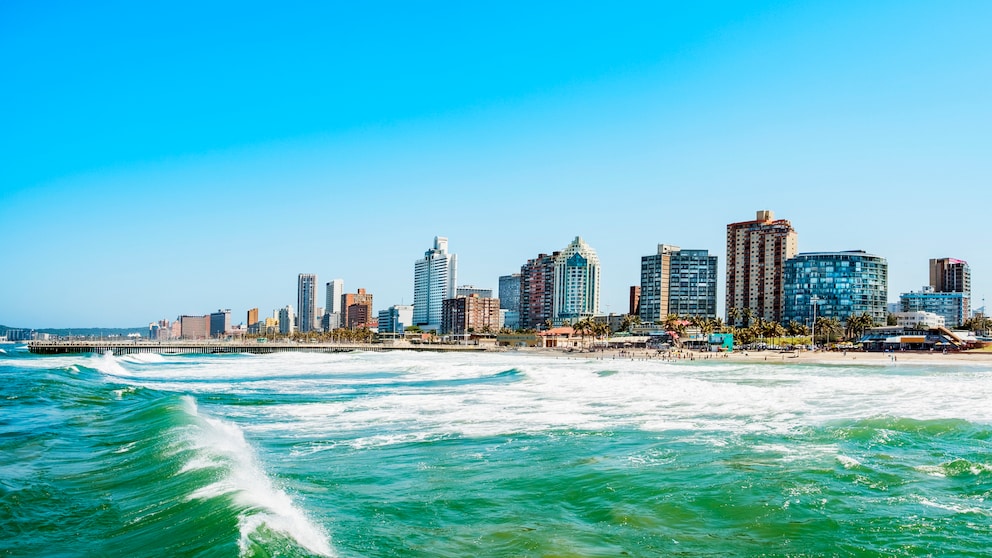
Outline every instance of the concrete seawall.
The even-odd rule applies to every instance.
[[[395,345],[373,344],[303,343],[276,343],[205,341],[178,341],[164,342],[122,341],[118,342],[96,341],[34,341],[28,344],[30,352],[37,354],[110,353],[117,355],[148,353],[167,354],[217,354],[221,353],[256,354],[267,354],[281,352],[335,353],[339,352],[403,350],[424,351],[448,351],[471,352],[486,351],[485,347],[476,346],[428,344],[399,344]]]

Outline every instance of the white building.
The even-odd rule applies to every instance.
[[[926,327],[931,328],[945,327],[946,321],[944,317],[933,312],[919,311],[913,311],[911,312],[896,312],[892,313],[896,320],[898,326],[907,326],[911,327],[920,324]]]
[[[326,284],[326,297],[324,323],[325,330],[330,331],[342,327],[342,323],[341,319],[342,313],[342,295],[344,294],[343,279],[334,279]]]
[[[298,279],[298,305],[299,319],[298,324],[300,332],[305,333],[313,330],[316,317],[317,278],[317,274],[299,274]]]
[[[413,323],[425,330],[440,330],[443,312],[443,300],[455,297],[457,278],[457,256],[448,252],[448,241],[446,237],[434,237],[434,248],[425,252],[425,256],[415,262]]]
[[[553,306],[552,313],[554,325],[560,325],[566,321],[573,323],[585,317],[592,317],[598,313],[600,293],[600,271],[598,254],[578,236],[554,258]]]

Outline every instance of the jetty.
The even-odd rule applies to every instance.
[[[146,353],[167,354],[267,354],[282,352],[337,353],[361,351],[372,352],[395,350],[453,352],[479,352],[487,350],[485,346],[426,343],[422,344],[405,343],[316,343],[298,342],[219,341],[215,340],[151,341],[130,340],[112,341],[99,340],[89,341],[33,341],[28,344],[30,353],[51,355],[60,354],[89,353],[105,354],[109,352],[115,356]]]

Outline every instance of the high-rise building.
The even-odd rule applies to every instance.
[[[433,248],[425,252],[425,256],[415,262],[414,279],[414,324],[426,330],[439,330],[441,326],[443,306],[443,300],[455,297],[457,278],[457,256],[448,252],[448,241],[446,237],[435,237]]]
[[[640,310],[640,306],[641,286],[631,286],[629,293],[629,307],[628,314],[636,316],[639,316]]]
[[[945,293],[963,293],[962,300],[963,307],[960,312],[966,321],[971,314],[971,274],[969,264],[965,261],[952,258],[941,258],[939,259],[930,259],[930,286],[934,292]],[[959,326],[963,322],[957,322],[954,327]]]
[[[359,288],[356,293],[346,293],[342,295],[341,301],[342,309],[342,326],[350,329],[354,329],[362,327],[368,327],[373,320],[373,295],[369,293],[363,288]]]
[[[475,294],[468,296],[461,296],[451,299],[446,299],[443,304],[442,334],[495,333],[500,330],[500,317],[499,300],[494,298],[483,298]]]
[[[669,310],[673,313],[682,316],[692,316],[708,318],[716,318],[717,308],[718,261],[717,256],[710,256],[707,250],[686,250],[682,249],[672,254],[670,262],[671,268],[669,279]]]
[[[456,296],[470,296],[474,294],[479,296],[481,298],[492,298],[493,293],[492,289],[479,288],[472,285],[464,285],[456,288]]]
[[[498,291],[500,303],[500,308],[514,312],[519,312],[521,288],[521,276],[518,272],[510,275],[500,276],[499,281]]]
[[[224,309],[210,314],[209,319],[209,325],[210,329],[209,333],[211,338],[223,337],[231,331],[230,309]]]
[[[708,250],[684,250],[672,245],[658,244],[657,254],[641,257],[641,279],[639,309],[639,317],[644,324],[662,321],[670,314],[716,318],[717,274],[717,257],[709,255]]]
[[[553,305],[554,275],[554,261],[557,256],[558,252],[551,254],[539,254],[536,258],[529,260],[521,267],[520,278],[521,284],[520,288],[519,323],[521,328],[528,329],[537,329],[544,328],[547,321],[552,319]]]
[[[558,324],[565,322],[574,323],[583,318],[598,314],[600,291],[600,271],[598,254],[578,236],[554,258],[553,309],[553,323]]]
[[[318,283],[316,274],[299,274],[298,279],[298,302],[297,309],[299,313],[298,318],[299,332],[304,333],[314,330],[315,328],[317,287]]]
[[[936,292],[954,292],[971,293],[971,280],[970,267],[966,261],[950,258],[941,258],[939,259],[930,259],[930,286]]]
[[[749,309],[754,317],[760,317],[766,320],[781,322],[784,308],[783,278],[785,261],[795,256],[798,251],[797,234],[788,220],[775,220],[772,210],[757,211],[756,220],[727,224],[726,308],[729,323],[732,309],[736,309],[739,315],[735,323],[740,323],[745,309]]]
[[[326,299],[324,321],[324,326],[325,330],[330,331],[342,327],[342,313],[341,298],[344,293],[343,286],[343,279],[335,279],[326,283]]]
[[[394,305],[386,309],[378,312],[378,332],[381,334],[400,334],[404,333],[406,328],[412,326],[413,305]]]
[[[877,324],[885,324],[887,311],[887,263],[884,258],[861,251],[801,253],[787,261],[784,270],[784,309],[782,323],[795,322],[810,326],[814,317],[814,304],[816,317],[834,318],[843,323],[852,315],[869,314]]]
[[[248,310],[247,313],[247,320],[246,322],[249,328],[253,326],[257,326],[259,319],[259,309],[256,307]]]
[[[279,333],[288,335],[296,332],[294,308],[288,305],[278,311],[278,321]]]
[[[669,306],[669,297],[671,266],[671,255],[679,250],[678,246],[659,244],[657,248],[657,254],[641,257],[641,279],[639,303],[640,307],[639,316],[642,323],[651,324],[662,320],[670,313]]]

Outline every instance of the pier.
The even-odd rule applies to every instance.
[[[168,354],[267,354],[279,352],[333,353],[361,351],[378,352],[392,350],[457,352],[474,352],[485,351],[486,347],[475,345],[423,344],[398,343],[393,344],[302,343],[284,342],[228,341],[201,341],[166,341],[162,342],[142,341],[33,341],[28,344],[30,353],[51,355],[60,354],[91,353],[103,354],[109,352],[116,356],[145,353]]]

